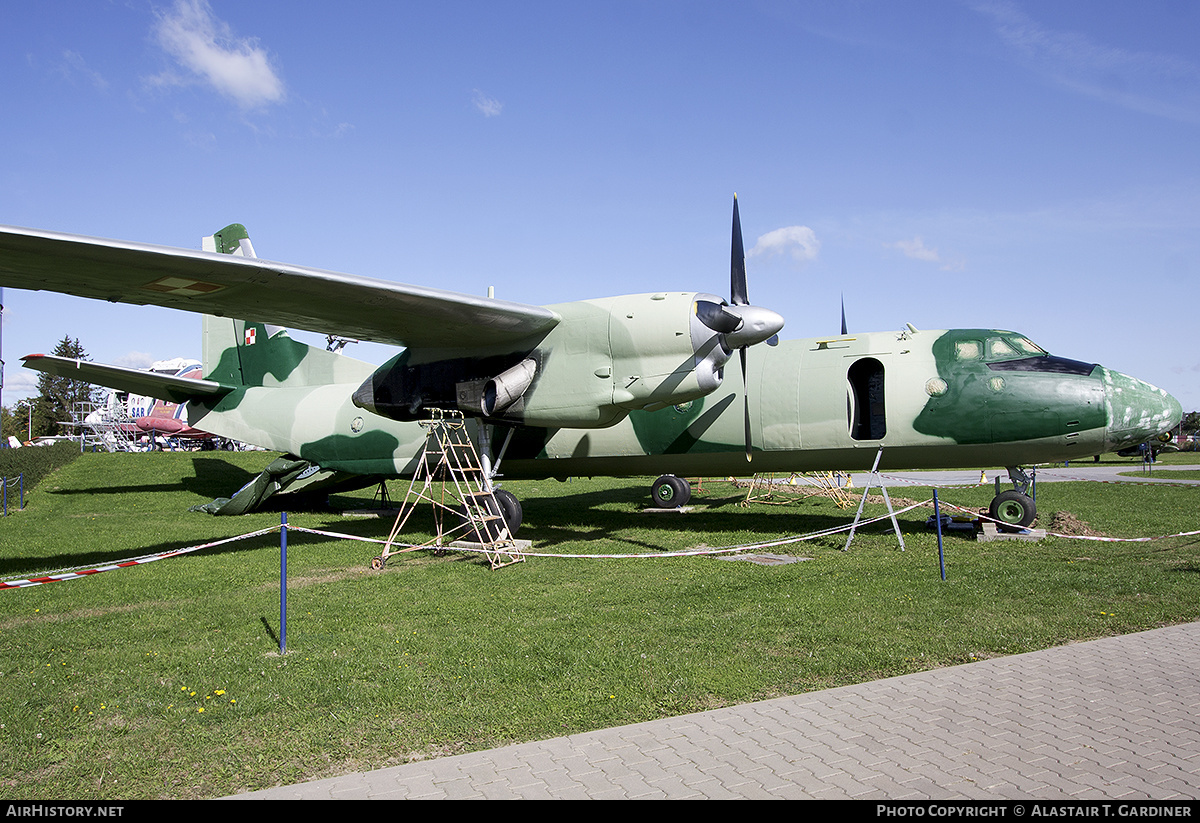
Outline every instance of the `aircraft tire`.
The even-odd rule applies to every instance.
[[[509,536],[515,538],[522,524],[523,516],[523,508],[518,498],[510,492],[503,489],[495,489],[494,495],[499,505],[508,528]]]
[[[1036,505],[1032,499],[1024,494],[1015,490],[1007,490],[993,498],[989,508],[989,515],[1001,525],[1019,528],[1027,528],[1036,518]]]
[[[679,508],[686,504],[690,498],[691,490],[690,485],[687,480],[671,475],[665,475],[658,478],[652,485],[651,492],[654,505],[659,508],[668,509]]]

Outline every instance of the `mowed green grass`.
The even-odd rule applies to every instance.
[[[287,654],[280,655],[280,548],[277,533],[75,580],[0,592],[0,791],[8,799],[107,799],[211,797],[852,683],[1200,618],[1200,567],[1195,536],[1140,542],[1100,542],[1053,538],[1035,543],[981,543],[954,533],[945,535],[946,581],[940,578],[936,534],[925,527],[928,507],[901,515],[907,551],[901,551],[886,521],[861,529],[847,553],[843,534],[769,549],[807,559],[776,567],[704,557],[592,559],[538,557],[494,572],[475,554],[420,552],[394,557],[380,573],[368,569],[377,545],[289,532]],[[277,526],[278,512],[222,519],[186,509],[231,493],[269,462],[271,454],[85,455],[28,494],[25,510],[0,520],[0,576],[8,580],[75,566],[94,566]],[[635,555],[752,543],[848,524],[854,514],[823,498],[783,497],[783,505],[740,505],[744,491],[707,478],[688,513],[645,513],[648,479],[508,482],[525,506],[523,536],[544,554]],[[1200,529],[1200,487],[1043,482],[1038,489],[1042,525],[1059,509],[1109,536],[1148,537]],[[332,512],[289,512],[289,524],[383,538],[392,520],[342,516],[341,509],[371,505],[368,492],[335,497]],[[991,488],[939,490],[942,502],[986,507]],[[404,537],[423,540],[432,517],[417,511]],[[892,490],[893,496],[928,501],[930,489]],[[399,502],[408,485],[395,481],[389,492]]]

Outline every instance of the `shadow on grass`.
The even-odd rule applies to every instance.
[[[838,509],[825,498],[803,498],[780,505],[758,504],[742,507],[743,494],[704,496],[695,492],[686,512],[651,508],[645,488],[636,486],[559,494],[542,492],[521,499],[524,516],[518,538],[534,542],[533,552],[575,543],[574,553],[588,553],[577,544],[602,543],[596,554],[612,552],[615,543],[639,554],[683,550],[702,544],[716,548],[805,535],[841,528],[849,529],[857,507]],[[327,521],[326,529],[364,536],[385,537],[400,509],[397,501],[395,513],[355,523],[341,517]],[[430,504],[418,504],[398,539],[422,542],[433,529]],[[924,523],[933,510],[921,508],[897,517],[903,536],[931,533]],[[891,521],[886,520],[859,527],[856,534],[893,535]],[[814,539],[817,545],[843,547],[847,536],[845,531]],[[881,505],[869,505],[863,514],[864,520],[887,512]],[[680,533],[695,535],[684,544],[680,545]],[[946,538],[962,537],[962,533],[947,533]]]
[[[117,495],[131,493],[151,494],[156,493],[186,492],[207,498],[230,496],[258,474],[232,464],[221,457],[197,456],[192,463],[194,474],[171,482],[134,484],[122,484],[119,477],[112,480],[105,486],[99,487],[55,489],[48,494],[66,496],[76,496]]]
[[[572,544],[572,554],[588,553],[587,543],[596,544],[595,554],[622,552],[640,554],[685,550],[701,545],[717,548],[806,535],[850,527],[856,508],[838,509],[825,498],[802,498],[780,505],[754,504],[740,507],[744,494],[695,493],[687,513],[650,508],[646,488],[636,485],[561,494],[540,491],[521,500],[525,517],[518,538],[532,541],[534,552]],[[393,508],[377,516],[351,517],[341,513],[371,506],[366,499],[336,495],[310,508],[282,507],[297,516],[288,532],[288,547],[315,547],[334,538],[297,531],[294,527],[301,525],[360,538],[386,539],[399,513],[401,501],[392,500]],[[220,536],[191,540],[166,540],[140,547],[0,558],[0,576],[39,575],[62,568],[94,568],[127,560],[183,550],[225,538]],[[253,473],[213,456],[194,460],[195,476],[159,486],[119,486],[103,490],[107,494],[186,490],[206,497],[228,494],[253,477]],[[396,541],[423,544],[436,532],[431,504],[417,504]],[[196,550],[207,555],[233,555],[279,545],[279,534],[275,532]],[[222,519],[220,531],[233,538],[270,525],[262,514]],[[931,533],[924,522],[932,510],[919,509],[898,517],[903,536]],[[802,544],[841,549],[845,544],[845,530],[806,541]],[[860,526],[856,534],[894,537],[890,520]],[[381,543],[363,543],[364,564],[383,550]],[[880,505],[868,505],[864,519],[886,513]],[[95,490],[66,489],[55,494],[93,494]],[[449,549],[445,559],[479,559],[478,555],[457,556]],[[212,518],[202,513],[180,512],[181,517]]]

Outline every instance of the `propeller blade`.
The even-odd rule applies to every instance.
[[[732,232],[731,265],[731,303],[736,306],[749,304],[743,240],[736,193],[734,197]]]
[[[747,463],[752,461],[752,439],[750,409],[748,390],[747,361],[747,351],[746,347],[742,347],[739,351],[743,380],[744,416],[745,438],[745,451]]]
[[[747,462],[752,461],[752,436],[747,369],[747,349],[751,345],[774,338],[783,325],[783,318],[773,311],[752,306],[749,301],[744,246],[737,197],[735,192],[733,207],[731,251],[730,306],[725,309],[726,314],[736,315],[740,323],[725,334],[725,346],[738,349],[743,381],[745,444]]]
[[[697,300],[695,306],[695,312],[699,320],[708,328],[721,334],[727,334],[735,331],[743,325],[743,317],[722,304],[704,300]]]

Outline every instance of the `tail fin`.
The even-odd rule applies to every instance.
[[[243,225],[235,223],[229,225],[210,236],[202,238],[202,250],[210,252],[228,254],[250,258],[256,258],[248,233]]]
[[[203,373],[209,379],[228,385],[251,387],[270,386],[308,386],[365,379],[373,368],[350,358],[294,340],[284,328],[263,323],[204,315],[203,320],[203,344],[202,351]],[[232,224],[202,240],[203,250],[252,258],[256,257],[245,227],[240,224]]]

